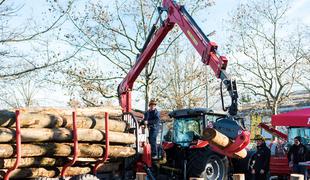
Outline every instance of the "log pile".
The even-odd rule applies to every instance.
[[[20,112],[21,139],[22,143],[21,148],[21,160],[17,169],[13,173],[11,178],[25,178],[48,177],[59,177],[62,167],[72,159],[73,153],[73,131],[72,110],[64,109],[39,108],[33,109],[21,109]],[[123,158],[129,157],[135,155],[135,150],[132,146],[136,140],[134,135],[126,132],[126,123],[121,120],[121,109],[107,107],[105,108],[96,108],[76,109],[77,115],[77,132],[79,144],[78,145],[78,160],[75,165],[67,170],[66,176],[70,176],[88,173],[90,173],[96,161],[100,159],[104,156],[106,150],[105,143],[105,133],[104,112],[109,112],[109,139],[110,143],[109,152],[110,161],[99,168],[99,172],[116,171],[118,170]],[[1,110],[0,113],[0,179],[2,179],[8,169],[13,167],[16,160],[16,137],[15,111]]]

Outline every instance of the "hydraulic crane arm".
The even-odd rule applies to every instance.
[[[181,29],[194,47],[201,56],[201,60],[204,64],[209,65],[214,72],[217,78],[221,79],[230,95],[231,99],[231,104],[226,110],[228,109],[230,115],[237,115],[237,102],[238,96],[236,86],[236,82],[230,79],[226,73],[227,60],[225,56],[218,55],[217,50],[217,45],[209,40],[183,6],[178,5],[172,0],[163,0],[163,7],[159,8],[159,12],[160,16],[163,11],[166,11],[168,16],[165,20],[161,22],[161,26],[156,30],[156,25],[158,21],[154,24],[146,41],[143,47],[139,56],[138,56],[135,64],[124,79],[120,84],[118,88],[118,93],[121,107],[122,107],[124,112],[131,112],[131,92],[134,83],[137,78],[143,69],[149,61],[156,50],[171,29],[177,24]]]

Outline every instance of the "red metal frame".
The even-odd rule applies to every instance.
[[[198,140],[197,139],[197,143],[195,145],[191,145],[190,148],[191,149],[203,148],[204,147],[210,144],[209,143],[208,141]]]
[[[217,78],[221,78],[223,81],[228,79],[225,71],[227,64],[227,58],[223,56],[219,56],[216,52],[217,47],[216,43],[210,41],[203,33],[198,26],[182,6],[180,6],[172,0],[163,0],[163,5],[162,9],[167,10],[168,16],[161,24],[161,25],[156,32],[154,28],[154,35],[150,37],[150,41],[145,44],[145,47],[139,56],[136,62],[132,68],[120,84],[118,90],[120,104],[124,112],[131,112],[131,92],[134,83],[137,78],[143,69],[149,61],[156,50],[160,44],[166,36],[170,30],[172,30],[175,24],[178,24],[179,26],[190,41],[197,51],[202,57],[202,62],[205,64],[210,66],[214,72]],[[232,96],[237,96],[236,92],[230,88],[227,88]],[[230,86],[232,84],[228,83],[224,85]]]
[[[268,124],[262,123],[261,123],[257,126],[261,128],[262,128],[271,134],[275,136],[279,137],[284,140],[287,140],[288,139],[288,135],[285,134],[279,131],[272,127],[267,125]]]
[[[73,122],[73,134],[74,146],[74,150],[73,159],[71,161],[64,165],[64,167],[62,169],[61,173],[61,177],[65,177],[66,172],[67,168],[73,165],[76,161],[78,157],[78,140],[77,127],[76,116],[76,112],[74,112],[76,111],[72,112]]]
[[[234,141],[234,142],[229,145],[228,147],[222,148],[219,147],[213,144],[209,144],[211,148],[214,151],[219,153],[223,155],[225,155],[229,157],[233,157],[234,155],[234,153],[238,152],[245,148],[249,144],[250,140],[250,133],[247,131],[242,131],[237,137]]]
[[[16,140],[16,160],[13,167],[8,170],[5,175],[4,180],[9,180],[10,177],[13,171],[18,168],[21,158],[21,136],[20,121],[19,114],[20,116],[20,111],[18,110],[17,109],[15,113],[16,129],[16,136],[15,134]]]
[[[143,155],[142,159],[145,165],[150,168],[152,167],[152,163],[151,152],[151,147],[149,143],[144,143],[143,150]]]
[[[96,174],[99,167],[101,165],[106,161],[108,160],[109,152],[109,121],[108,123],[109,119],[109,115],[106,111],[105,114],[105,141],[106,145],[105,143],[106,148],[105,149],[105,153],[103,159],[98,161],[95,165],[93,169],[93,174]]]

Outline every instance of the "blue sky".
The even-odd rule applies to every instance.
[[[203,31],[207,34],[215,30],[216,34],[210,38],[214,41],[219,45],[219,51],[224,48],[225,43],[228,35],[225,30],[225,21],[230,18],[229,14],[241,3],[247,1],[243,0],[215,0],[215,5],[207,8],[207,10],[200,13],[195,14],[194,18],[200,26]],[[43,22],[52,14],[43,14],[49,7],[46,1],[41,1],[25,0],[23,1],[14,2],[17,4],[22,2],[24,5],[23,9],[19,13],[20,17],[16,18],[12,25],[14,27],[18,27],[18,25],[27,22],[27,19],[31,17],[35,18],[38,23]],[[310,13],[308,12],[310,8],[310,0],[296,0],[292,2],[292,8],[290,9],[288,14],[293,22],[298,23],[302,23],[310,26]],[[58,100],[55,100],[55,104],[63,104],[63,102],[58,102],[60,97],[66,101],[67,101],[67,97],[61,92],[55,91],[58,95],[56,96]],[[46,92],[41,92],[40,95],[43,98],[49,98],[48,105],[53,100],[48,96]],[[200,19],[207,19],[203,22],[201,22]],[[109,0],[105,1],[109,3]],[[186,0],[185,2],[185,8],[186,6]],[[83,2],[82,0],[79,2]]]

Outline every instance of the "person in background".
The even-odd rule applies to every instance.
[[[294,173],[298,173],[303,174],[305,170],[305,167],[298,164],[299,162],[303,162],[307,160],[306,155],[307,157],[307,151],[308,151],[305,145],[302,144],[301,138],[300,136],[296,136],[294,139],[294,143],[290,148],[287,155],[288,156],[289,166],[292,170]]]
[[[267,180],[267,174],[269,170],[269,165],[271,152],[269,148],[267,147],[265,142],[265,138],[260,135],[256,135],[254,139],[255,140],[256,140],[257,147],[257,151],[255,153],[252,157],[250,163],[250,168],[253,179],[254,180]]]
[[[157,144],[156,146],[157,140],[157,136],[159,131],[160,125],[160,113],[156,108],[157,103],[156,102],[153,98],[149,103],[149,107],[148,111],[145,112],[144,117],[144,124],[147,124],[149,129],[149,142],[151,146],[151,154],[153,159],[156,159],[157,157]]]

